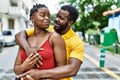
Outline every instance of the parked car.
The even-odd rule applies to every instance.
[[[16,43],[15,38],[15,34],[14,30],[4,30],[3,29],[2,34],[4,41],[4,46],[6,46],[15,45]]]
[[[0,32],[0,54],[2,52],[3,48],[3,38],[1,30]]]

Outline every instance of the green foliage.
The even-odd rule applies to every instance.
[[[99,31],[95,29],[96,30],[90,29],[89,29],[85,32],[90,35],[100,34],[100,32]]]
[[[113,54],[119,54],[120,56],[120,46],[118,46],[118,53],[115,53],[115,46],[113,46],[105,47],[100,45],[96,45],[96,47],[100,48],[104,48],[108,51],[109,51]],[[120,45],[119,43],[118,45]]]
[[[79,17],[78,21],[74,24],[74,27],[75,31],[81,31],[83,32],[83,36],[84,36],[84,32],[89,29],[94,29],[98,28],[101,29],[108,25],[108,18],[107,16],[103,16],[102,14],[104,11],[111,10],[111,6],[113,5],[117,5],[115,6],[120,7],[120,1],[118,0],[119,1],[111,0],[61,0],[60,4],[68,3],[74,6],[78,9],[79,13]]]
[[[54,22],[55,19],[56,15],[56,14],[51,14],[50,19],[51,19],[51,23],[53,26]]]
[[[113,53],[115,53],[114,49],[116,48],[113,46],[105,49],[107,49],[107,50]],[[118,46],[118,54],[120,54],[120,46]]]

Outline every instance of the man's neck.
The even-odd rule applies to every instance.
[[[64,30],[58,33],[61,35],[65,34],[66,33],[70,30],[70,27],[69,27]]]

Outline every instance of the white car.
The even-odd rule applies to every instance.
[[[4,41],[4,46],[6,46],[15,45],[16,43],[15,38],[15,34],[14,30],[4,30],[3,29],[2,34]]]
[[[0,53],[1,53],[3,49],[3,43],[4,45],[3,41],[3,38],[1,30],[0,33]]]

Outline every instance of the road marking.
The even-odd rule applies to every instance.
[[[94,72],[96,71],[91,72],[93,71],[81,71],[83,72],[78,72],[78,74],[95,74],[100,75],[101,74],[105,74],[105,72],[101,71],[97,72],[99,71]],[[119,71],[115,71],[115,73],[120,74],[120,72]]]
[[[117,80],[120,80],[120,76],[115,74],[115,73],[107,68],[100,68],[107,73],[109,75]],[[98,67],[99,67],[99,62],[98,62],[94,59],[88,55],[86,54],[83,55],[92,62]]]

